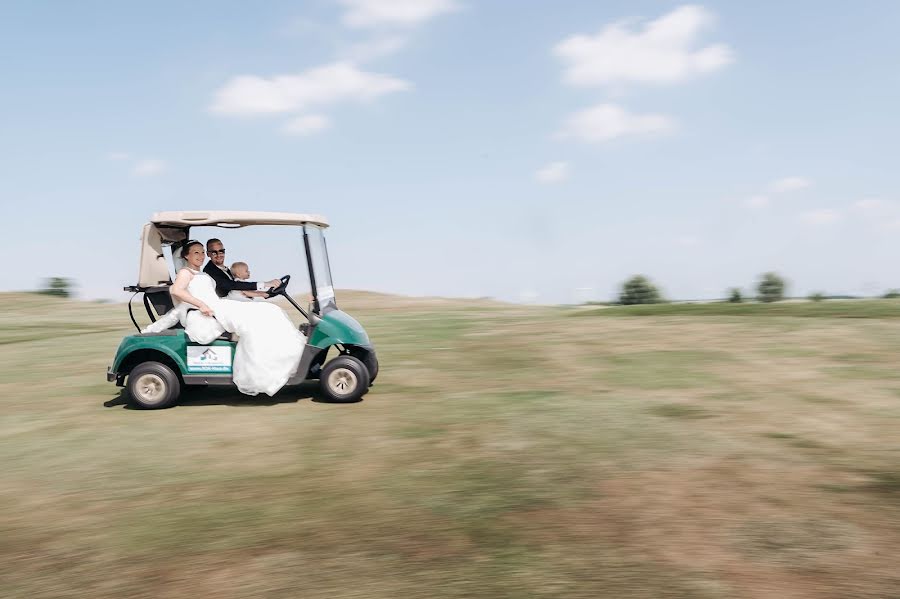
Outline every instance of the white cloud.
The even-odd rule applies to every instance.
[[[115,161],[125,161],[130,159],[131,155],[126,152],[111,152],[106,155],[108,160]]]
[[[342,54],[349,60],[354,62],[363,63],[385,57],[395,53],[404,48],[408,43],[408,38],[404,36],[395,35],[391,36],[379,37],[366,41],[356,43],[349,46]]]
[[[745,205],[751,208],[763,208],[769,205],[769,200],[768,196],[758,194],[745,199]]]
[[[800,219],[806,224],[815,226],[832,224],[841,219],[841,215],[838,211],[830,209],[821,209],[819,210],[809,211],[801,214]]]
[[[772,199],[770,194],[782,194],[792,192],[812,186],[812,181],[806,178],[797,176],[791,176],[774,181],[767,186],[763,193],[759,193],[744,200],[744,204],[748,207],[756,209],[764,208],[770,204]]]
[[[163,173],[168,167],[165,161],[157,159],[145,159],[137,162],[132,171],[135,176],[146,177],[154,176]]]
[[[330,119],[323,115],[312,114],[310,115],[303,115],[288,121],[282,129],[286,134],[298,136],[307,136],[330,127]]]
[[[268,78],[249,75],[234,77],[215,93],[210,109],[213,113],[231,116],[248,116],[297,112],[312,106],[320,106],[345,101],[370,101],[387,94],[412,89],[412,83],[387,75],[363,71],[350,62],[337,62],[311,69],[296,75],[280,75]]]
[[[553,162],[536,171],[535,175],[535,179],[542,184],[548,184],[561,182],[568,178],[571,172],[570,165],[565,162]]]
[[[642,28],[634,27],[628,22],[619,22],[604,26],[597,35],[578,34],[568,37],[554,47],[553,52],[565,62],[564,81],[579,86],[596,86],[620,83],[674,83],[699,75],[719,70],[733,61],[733,53],[727,45],[720,43],[697,48],[697,38],[714,24],[714,15],[702,7],[688,4],[645,24]]]
[[[812,181],[806,178],[797,176],[790,176],[774,181],[770,186],[770,191],[777,193],[784,193],[798,190],[810,187],[812,185]]]
[[[342,17],[342,21],[346,26],[354,28],[373,28],[389,26],[404,26],[408,27],[421,24],[437,16],[456,10],[459,6],[452,0],[338,0],[346,9]]]
[[[568,117],[559,133],[560,137],[577,139],[587,142],[602,142],[628,135],[663,133],[671,131],[675,128],[675,123],[669,116],[657,114],[632,114],[619,106],[612,104],[604,103],[576,113]]]
[[[895,203],[876,198],[867,198],[853,203],[853,209],[867,216],[882,216],[896,211],[897,207]]]

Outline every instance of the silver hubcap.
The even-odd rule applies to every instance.
[[[328,378],[328,384],[329,388],[334,395],[345,396],[351,394],[357,388],[358,382],[357,376],[351,370],[344,368],[338,368],[331,372]]]
[[[148,404],[157,403],[163,400],[165,396],[167,388],[165,381],[158,375],[149,373],[140,376],[134,386],[134,391],[140,401]]]

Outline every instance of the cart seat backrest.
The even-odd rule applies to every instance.
[[[163,315],[173,308],[174,305],[170,293],[170,285],[161,285],[152,287],[146,289],[145,294],[152,305],[158,317]],[[180,328],[180,324],[175,326]]]

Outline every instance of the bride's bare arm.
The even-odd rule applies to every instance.
[[[175,299],[192,305],[199,309],[201,313],[207,316],[213,316],[214,312],[209,306],[189,293],[187,287],[194,275],[187,269],[181,269],[178,273],[174,282],[170,289],[170,295]]]

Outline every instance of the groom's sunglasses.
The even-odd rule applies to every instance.
[[[209,253],[211,255],[225,254],[226,250],[223,248],[220,250],[210,250]]]

